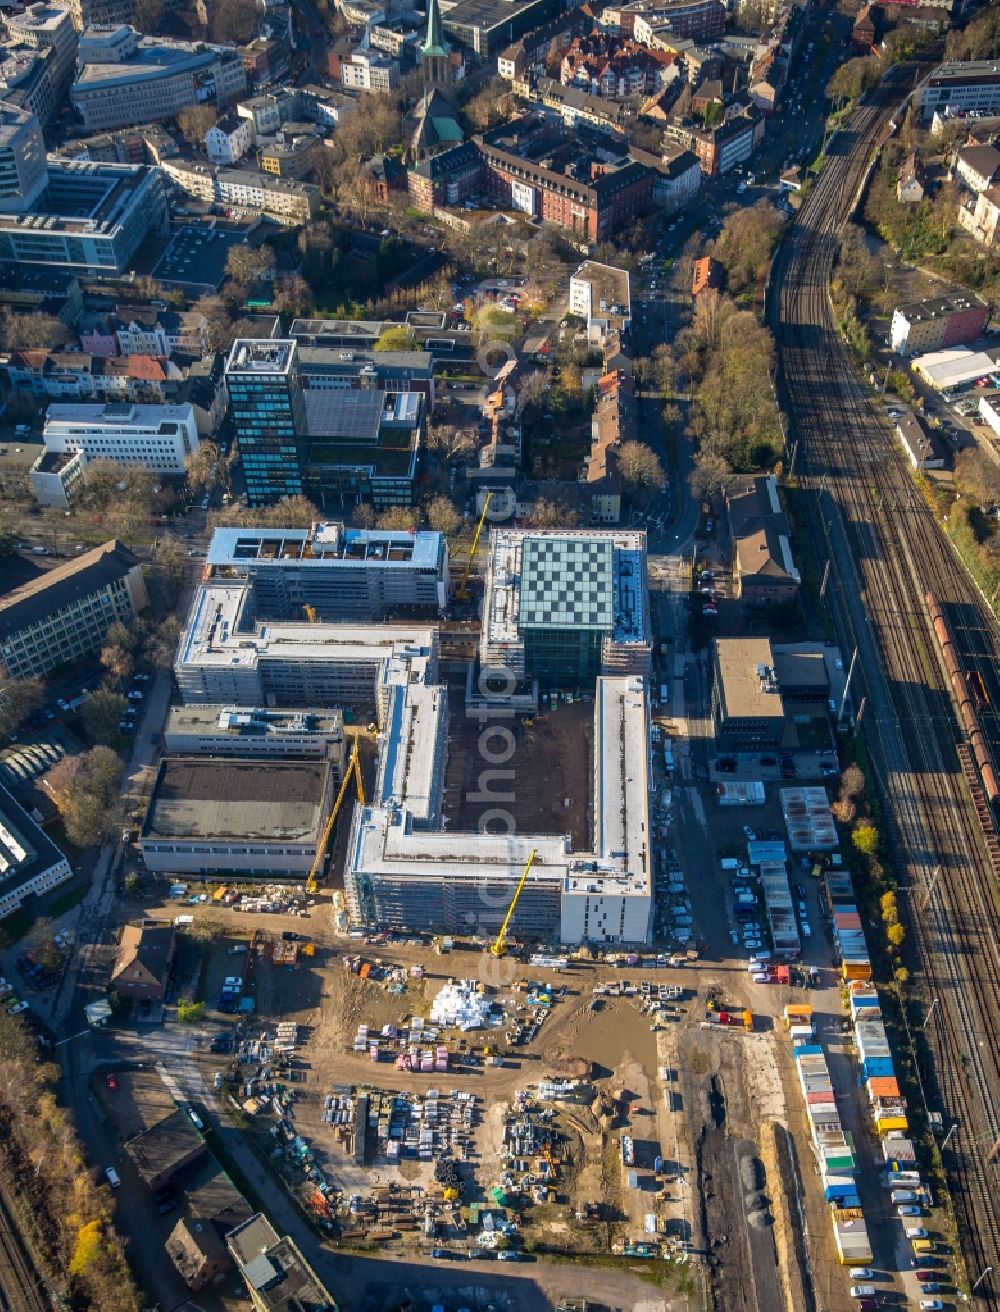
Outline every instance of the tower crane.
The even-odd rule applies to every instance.
[[[463,601],[466,599],[468,583],[476,551],[489,506],[493,496],[492,491],[487,491],[482,510],[475,532],[471,546],[468,560],[460,587],[457,591],[458,598]]]
[[[533,849],[528,858],[502,924],[495,940],[490,949],[491,955],[497,958],[503,957],[506,953],[506,939],[508,929],[529,873],[537,857],[537,851]]]
[[[318,873],[322,866],[330,836],[345,798],[349,783],[353,775],[358,802],[363,806],[365,802],[364,787],[360,767],[358,738],[355,736],[353,748],[332,809],[316,851],[316,855],[309,873],[306,886],[309,893],[315,893],[317,886]]]

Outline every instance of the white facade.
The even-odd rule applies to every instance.
[[[974,61],[951,61],[939,65],[919,87],[914,94],[922,122],[926,122],[939,112],[944,117],[970,113],[993,114],[1000,110],[1000,62],[986,60]]]
[[[389,93],[397,84],[399,77],[399,66],[396,61],[384,56],[361,51],[354,51],[349,61],[344,61],[341,66],[342,84],[347,87],[367,92]]]
[[[126,464],[141,465],[155,472],[170,475],[182,475],[185,470],[185,457],[197,451],[199,440],[193,410],[190,404],[174,405],[143,405],[117,402],[104,404],[54,404],[49,407],[43,431],[43,440],[48,451],[58,453],[82,451],[88,459],[106,458]]]
[[[25,213],[31,210],[48,184],[45,144],[37,116],[7,104],[0,104],[0,212],[11,214]]]
[[[999,438],[1000,436],[1000,400],[995,396],[991,397],[981,396],[979,403],[978,412],[982,419]]]
[[[73,872],[67,859],[5,788],[0,787],[0,865],[3,871],[3,886],[0,892],[0,918],[6,917],[19,908],[27,896],[39,896],[71,878]]]
[[[221,121],[208,130],[205,136],[206,157],[214,164],[229,165],[238,162],[252,147],[254,139],[252,121],[246,118],[235,116],[227,116],[226,120]]]
[[[630,305],[630,281],[628,271],[589,260],[583,263],[570,278],[569,303],[570,312],[585,320],[589,330],[596,321],[606,325],[613,320],[625,330],[631,324]]]

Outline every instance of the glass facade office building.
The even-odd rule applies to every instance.
[[[302,470],[305,462],[305,414],[295,361],[296,344],[295,340],[239,339],[234,343],[226,368],[226,381],[243,467],[248,498],[251,505],[269,504],[283,497],[301,494],[303,490]]]

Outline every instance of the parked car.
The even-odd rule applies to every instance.
[[[116,1076],[112,1071],[106,1075],[106,1083],[108,1088],[113,1091],[117,1089],[117,1081]]]
[[[906,1237],[910,1240],[924,1240],[929,1237],[929,1233],[925,1227],[919,1226],[907,1226],[905,1229]]]
[[[9,1014],[14,1015],[20,1014],[28,1010],[30,1005],[27,1001],[19,1000],[11,1004],[8,1008]]]
[[[852,1281],[869,1281],[875,1279],[875,1271],[871,1268],[863,1267],[854,1267],[849,1270],[849,1275]]]
[[[913,1217],[922,1215],[922,1208],[913,1204],[904,1204],[896,1207],[896,1214],[900,1217]]]
[[[751,842],[756,841],[756,833],[750,826],[743,826],[743,833],[747,840]]]
[[[114,1167],[108,1167],[104,1172],[110,1186],[114,1189],[120,1188],[121,1183],[120,1177]]]
[[[801,932],[803,937],[807,938],[811,937],[811,925],[805,920],[801,920]]]

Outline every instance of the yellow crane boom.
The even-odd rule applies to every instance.
[[[469,558],[466,566],[461,584],[457,592],[458,599],[465,601],[468,583],[475,555],[489,506],[493,496],[493,492],[487,491],[483,507],[475,532],[469,554]]]
[[[503,922],[496,938],[490,949],[491,954],[498,958],[504,956],[506,952],[506,939],[508,929],[529,873],[537,857],[537,851],[533,849],[530,854],[524,868]]]
[[[314,893],[317,887],[317,877],[326,853],[328,842],[344,800],[350,780],[354,777],[357,798],[362,807],[365,803],[365,795],[360,766],[358,740],[356,736],[352,751],[342,779],[340,787],[318,846],[307,880],[307,892]]]

